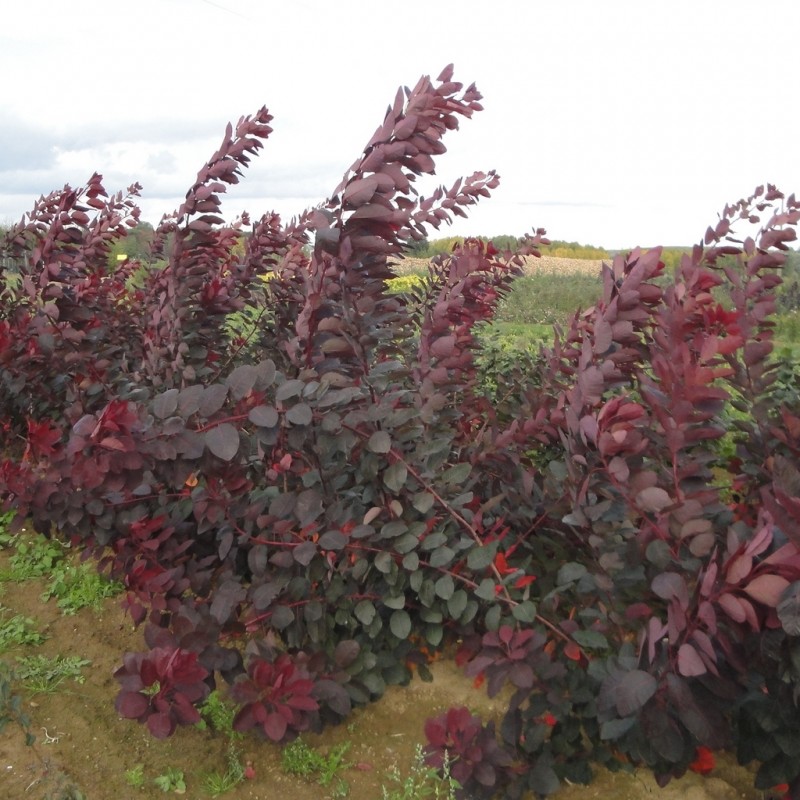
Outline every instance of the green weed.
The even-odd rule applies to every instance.
[[[214,772],[205,775],[203,784],[205,791],[215,798],[231,790],[244,781],[245,777],[245,772],[242,760],[242,754],[232,739],[229,744],[227,756],[227,768],[224,773]]]
[[[183,795],[186,791],[185,773],[181,770],[170,768],[163,774],[154,779],[154,784],[165,793],[170,792]]]
[[[6,548],[13,544],[17,538],[17,534],[9,533],[8,528],[14,518],[15,514],[12,512],[0,512],[0,549]]]
[[[15,671],[15,675],[25,689],[34,694],[54,693],[65,681],[70,680],[80,684],[84,683],[85,679],[82,673],[83,667],[88,666],[91,661],[75,656],[59,656],[49,657],[41,655],[17,657],[19,666]]]
[[[40,578],[50,576],[56,567],[63,559],[65,555],[65,546],[56,540],[39,535],[35,537],[16,538],[15,547],[15,552],[9,559],[9,567],[0,574],[0,581],[10,581],[19,582],[35,578]]]
[[[413,761],[407,775],[403,777],[396,765],[388,771],[388,776],[393,785],[392,789],[382,785],[381,789],[382,793],[381,800],[421,800],[425,798],[433,798],[437,800],[455,800],[457,790],[461,788],[459,783],[450,775],[449,766],[450,762],[446,759],[441,776],[435,768],[426,765],[422,746],[417,744]]]
[[[3,612],[7,610],[0,608],[0,653],[16,647],[38,645],[45,641],[47,637],[37,631],[33,620],[18,614],[6,620],[1,619]]]
[[[320,786],[327,787],[332,785],[333,797],[346,797],[349,790],[345,781],[340,778],[338,773],[350,766],[345,760],[345,756],[351,746],[351,742],[345,742],[332,748],[327,756],[303,742],[302,738],[299,738],[282,749],[282,768],[289,774],[298,776],[308,780],[314,779]]]
[[[215,732],[227,734],[232,740],[241,738],[242,734],[233,730],[233,723],[237,710],[233,705],[226,701],[219,691],[213,690],[198,709],[203,720],[197,725],[202,729],[209,729]]]
[[[124,772],[124,777],[127,784],[134,788],[142,788],[145,782],[144,769],[144,765],[140,763],[129,769]]]
[[[59,564],[55,570],[52,579],[40,598],[45,602],[51,598],[57,598],[57,605],[65,615],[72,615],[84,608],[91,608],[99,612],[105,599],[119,594],[123,588],[121,584],[110,580],[98,573],[91,563],[76,564]]]

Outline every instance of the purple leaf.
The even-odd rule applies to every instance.
[[[773,608],[777,607],[783,593],[791,583],[785,578],[778,575],[763,574],[758,576],[744,587],[744,592],[753,599],[765,605]]]
[[[205,433],[205,443],[209,450],[216,456],[224,461],[231,461],[239,450],[240,443],[239,432],[231,423],[223,423],[212,428]]]
[[[150,701],[146,696],[138,692],[123,691],[118,694],[115,704],[117,712],[123,717],[129,719],[139,719],[145,715],[150,706]]]
[[[707,672],[706,666],[698,653],[691,644],[685,643],[679,648],[678,655],[678,669],[681,674],[687,677],[699,676]]]

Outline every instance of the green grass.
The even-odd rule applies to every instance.
[[[417,744],[413,761],[407,774],[403,775],[396,766],[389,770],[388,777],[391,785],[388,789],[384,783],[381,788],[381,800],[421,800],[426,797],[435,800],[455,800],[457,791],[461,785],[449,774],[449,762],[445,762],[443,774],[439,774],[437,770],[426,765],[422,746]]]
[[[84,608],[90,608],[96,611],[101,610],[105,599],[118,595],[123,589],[122,584],[109,580],[98,572],[92,563],[75,564],[59,564],[54,571],[52,579],[41,596],[43,602],[55,597],[57,605],[65,615],[72,615]]]
[[[111,581],[98,573],[92,563],[76,564],[66,557],[70,549],[55,539],[49,539],[41,535],[34,536],[22,535],[12,539],[8,544],[14,547],[14,553],[10,556],[7,568],[0,573],[0,583],[22,582],[33,579],[49,579],[41,598],[45,602],[54,597],[62,613],[71,615],[83,608],[90,608],[99,611],[105,599],[119,594],[123,588],[120,583]]]
[[[231,790],[244,781],[245,777],[242,754],[232,738],[229,744],[227,755],[227,769],[223,772],[212,772],[205,775],[203,779],[203,787],[206,792],[215,798],[220,796]]]
[[[126,770],[124,776],[126,783],[133,788],[141,788],[145,785],[144,765],[140,763],[130,769]]]
[[[68,680],[81,684],[86,680],[81,670],[92,663],[88,660],[82,659],[78,656],[64,656],[58,655],[51,657],[40,655],[16,657],[19,666],[14,671],[14,675],[24,689],[34,694],[51,694],[55,692]]]
[[[66,546],[55,540],[39,535],[34,537],[26,536],[15,537],[13,544],[15,552],[9,559],[8,569],[0,572],[0,582],[20,582],[31,579],[51,576],[58,565],[65,558]]]
[[[345,742],[334,747],[325,755],[305,743],[301,737],[283,748],[281,760],[284,771],[291,775],[301,777],[307,780],[315,780],[320,786],[329,787],[333,797],[347,797],[348,789],[346,782],[337,773],[351,765],[344,759],[351,746],[351,742]]]

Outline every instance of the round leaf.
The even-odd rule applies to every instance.
[[[248,414],[248,418],[255,426],[270,428],[275,427],[278,423],[279,418],[275,407],[264,405],[260,405],[251,409]]]
[[[412,626],[410,617],[405,610],[397,610],[392,615],[389,623],[391,632],[399,639],[403,640],[407,638],[411,631]]]
[[[223,423],[212,428],[205,433],[205,441],[208,448],[213,454],[224,461],[228,461],[232,460],[238,451],[240,442],[238,430],[231,423]]]
[[[291,407],[286,413],[286,419],[291,423],[295,425],[307,425],[311,423],[313,419],[313,414],[312,410],[308,404],[301,402]]]
[[[387,454],[391,449],[391,437],[386,431],[376,431],[371,436],[367,444],[367,449],[374,453],[381,454]]]

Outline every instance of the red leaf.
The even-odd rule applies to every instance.
[[[139,719],[145,715],[150,705],[149,699],[144,695],[139,692],[121,692],[118,696],[115,705],[117,711],[123,718],[130,719]]]
[[[764,574],[757,577],[746,586],[744,588],[745,593],[758,602],[773,608],[777,606],[784,591],[791,584],[787,579],[777,575]]]
[[[147,720],[147,726],[150,732],[155,738],[162,739],[168,738],[174,732],[176,725],[170,713],[166,712],[150,714]]]
[[[375,175],[371,175],[364,178],[352,180],[345,188],[342,200],[356,207],[360,206],[370,201],[378,187],[378,179]]]
[[[683,644],[680,648],[678,654],[678,669],[680,673],[686,677],[698,676],[706,673],[707,669],[700,656],[693,646],[689,644]]]
[[[704,746],[697,747],[694,761],[689,765],[689,769],[699,774],[708,774],[715,768],[715,758],[711,750]]]
[[[636,497],[636,501],[643,511],[657,513],[672,504],[672,500],[667,492],[662,488],[653,486],[645,489],[639,492]]]

